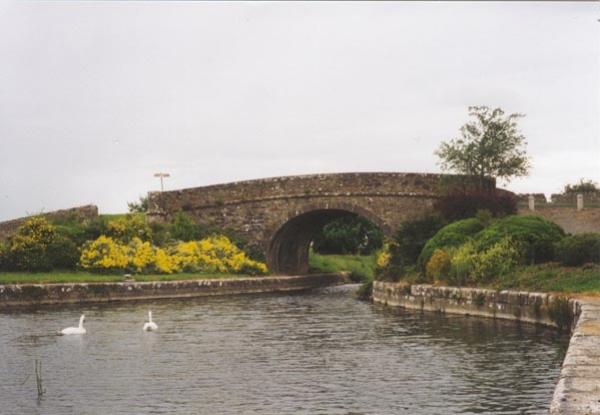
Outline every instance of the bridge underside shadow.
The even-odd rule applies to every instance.
[[[310,246],[316,235],[325,225],[337,219],[349,216],[356,216],[357,213],[345,210],[335,209],[320,209],[301,214],[291,219],[275,232],[269,243],[266,254],[267,266],[271,272],[280,275],[302,275],[308,273],[309,266],[308,262]],[[378,220],[374,223],[381,227]],[[373,218],[369,217],[367,218],[373,221]]]

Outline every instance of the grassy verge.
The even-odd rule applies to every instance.
[[[492,282],[489,288],[545,292],[571,294],[583,294],[600,295],[600,267],[592,265],[578,268],[563,267],[551,263],[527,267],[523,267],[512,274],[501,277]]]
[[[344,271],[351,272],[350,277],[353,282],[360,282],[369,281],[373,279],[373,272],[376,263],[376,259],[374,255],[367,256],[349,255],[322,255],[311,253],[309,257],[309,273],[334,273]]]
[[[580,294],[600,296],[600,266],[591,264],[583,267],[565,267],[555,263],[548,263],[532,266],[522,267],[510,274],[499,277],[480,287],[497,290],[505,290],[552,293],[568,295]],[[414,269],[408,269],[401,281],[411,284],[423,283],[423,279],[418,271]],[[449,285],[444,282],[439,285]]]
[[[124,282],[124,275],[101,275],[82,272],[52,272],[50,273],[0,273],[0,285],[15,284],[36,284],[59,283],[83,283],[106,282]],[[173,274],[169,275],[136,275],[132,277],[137,281],[170,281],[179,280],[202,279],[235,278],[244,278],[248,276],[244,275],[213,274]]]

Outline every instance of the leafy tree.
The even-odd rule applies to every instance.
[[[435,235],[446,224],[443,218],[439,214],[429,213],[422,216],[409,219],[401,223],[398,229],[393,236],[396,245],[394,249],[390,249],[390,254],[394,255],[396,254],[400,256],[404,265],[415,265],[420,254],[427,241]]]
[[[148,210],[148,197],[140,196],[138,202],[129,202],[127,203],[129,212],[134,213],[146,213]]]
[[[172,234],[175,239],[186,242],[199,238],[199,231],[197,226],[189,214],[180,210],[175,215],[174,220],[172,226]]]
[[[491,109],[482,105],[482,107],[469,107],[469,115],[476,119],[463,125],[460,130],[462,137],[453,139],[449,142],[443,142],[439,148],[433,153],[441,159],[440,165],[443,169],[477,177],[480,189],[484,187],[485,179],[495,177],[508,181],[513,177],[527,176],[531,164],[524,148],[526,144],[525,138],[517,128],[517,120],[525,115],[517,113],[506,116],[501,108]]]
[[[323,228],[315,237],[313,243],[313,251],[320,254],[363,255],[368,255],[383,246],[384,236],[383,232],[375,225],[367,219],[358,215],[354,215],[337,219],[327,224]]]
[[[571,185],[572,184],[567,184],[564,188],[563,192],[566,194],[581,193],[592,193],[600,191],[597,184],[591,180],[584,180],[582,177],[579,182],[579,183]]]

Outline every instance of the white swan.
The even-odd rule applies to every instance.
[[[83,327],[83,323],[85,319],[85,315],[81,315],[79,322],[79,326],[77,327],[68,327],[61,330],[60,333],[64,335],[75,334],[82,334],[86,333],[86,329]]]
[[[148,319],[149,321],[144,324],[143,329],[145,331],[150,331],[157,330],[158,328],[157,324],[152,321],[152,313],[150,310],[148,313]]]

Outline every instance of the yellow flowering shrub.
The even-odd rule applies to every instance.
[[[242,251],[226,237],[222,235],[214,235],[198,241],[192,241],[179,243],[173,250],[172,255],[173,261],[181,271],[185,272],[222,273],[245,273],[253,275],[258,274],[265,274],[267,269],[265,264],[249,259],[243,251]]]
[[[154,270],[156,261],[156,249],[148,242],[143,242],[140,238],[134,237],[128,245],[127,253],[129,260],[127,270],[134,273],[151,272]]]
[[[108,231],[107,235],[114,239],[113,240],[128,244],[133,238],[138,238],[144,241],[147,241],[151,239],[152,234],[151,230],[143,218],[137,215],[127,215],[119,219],[109,221],[107,225]]]
[[[84,269],[97,272],[121,271],[125,270],[130,260],[129,255],[129,250],[127,246],[114,241],[112,238],[103,235],[93,241],[88,241],[83,245],[79,264]]]
[[[155,272],[162,274],[169,274],[181,271],[177,264],[173,256],[168,255],[164,250],[160,248],[156,248],[155,255]]]
[[[384,267],[388,265],[390,260],[390,254],[389,250],[385,249],[380,252],[379,252],[376,259],[376,266],[380,268]],[[387,248],[387,246],[384,247]]]
[[[266,274],[267,269],[265,264],[249,259],[244,252],[240,250],[227,238],[223,236],[212,236],[199,241],[182,242],[167,250],[155,247],[139,238],[135,237],[126,245],[106,236],[102,236],[95,241],[86,243],[83,248],[80,260],[80,266],[87,270],[104,272],[117,271],[124,271],[136,273],[160,273],[167,274],[177,272],[223,273]]]
[[[451,257],[450,253],[446,250],[442,249],[436,249],[433,254],[430,258],[426,266],[425,275],[428,282],[440,282],[447,281],[450,273],[451,267]]]
[[[78,254],[76,245],[65,236],[58,233],[55,227],[42,216],[28,218],[18,229],[15,234],[11,234],[7,238],[1,261],[1,271],[49,271],[56,267],[65,269],[74,267]]]

